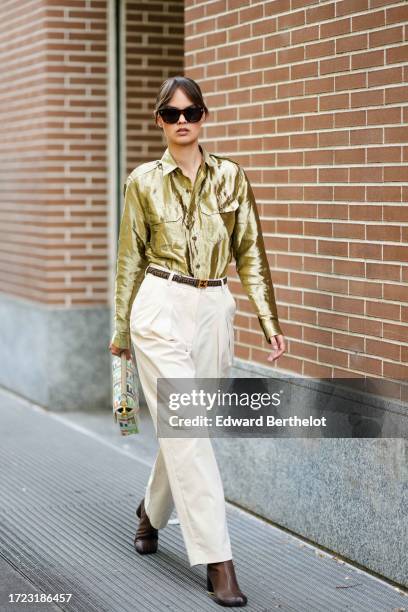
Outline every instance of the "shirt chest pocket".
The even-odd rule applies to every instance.
[[[239,207],[239,201],[233,197],[218,197],[220,198],[203,199],[199,201],[199,206],[201,213],[201,228],[207,240],[217,243],[225,239],[230,240],[235,224],[236,211]]]
[[[150,241],[151,245],[154,250],[159,250],[162,246],[167,245],[179,244],[183,242],[182,225],[182,218],[183,212],[180,206],[176,204],[161,207],[150,212],[149,216],[150,234]]]

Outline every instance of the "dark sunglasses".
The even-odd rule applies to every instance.
[[[192,123],[199,122],[205,109],[202,107],[192,105],[183,109],[179,109],[175,107],[164,107],[158,110],[158,113],[162,118],[164,122],[169,124],[173,124],[177,123],[179,119],[181,114],[183,114],[187,122]]]

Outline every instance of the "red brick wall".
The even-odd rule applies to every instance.
[[[0,238],[0,291],[39,302],[63,307],[106,304],[108,283],[107,270],[107,25],[106,0],[20,0],[0,3],[0,43],[1,53],[0,112],[1,147],[0,152]]]
[[[211,114],[203,135],[209,150],[235,158],[247,171],[256,195],[278,301],[281,324],[288,340],[288,350],[277,366],[305,376],[381,376],[407,379],[408,267],[407,144],[408,3],[367,0],[321,3],[302,0],[245,3],[240,1],[196,2],[186,0],[185,21],[186,74],[201,83]],[[236,320],[237,356],[265,364],[269,346],[263,339],[256,318],[231,265],[232,285],[239,304]]]
[[[289,341],[287,353],[278,366],[309,376],[368,375],[406,378],[408,305],[407,188],[407,4],[376,1],[326,3],[289,2],[187,2],[185,8],[185,73],[201,83],[211,114],[202,136],[208,149],[237,159],[248,172],[256,194],[277,295],[282,326]],[[21,0],[0,3],[1,92],[0,97],[1,162],[0,169],[0,292],[60,307],[109,304],[107,215],[108,211],[107,0]],[[126,142],[127,172],[140,162],[160,156],[166,143],[152,122],[152,108],[161,80],[183,69],[182,2],[127,2],[126,33]],[[239,306],[236,322],[237,356],[267,365],[267,349],[255,315],[231,266],[232,284]]]
[[[182,0],[175,0],[167,2],[147,0],[143,2],[127,0],[126,7],[126,43],[125,47],[126,63],[126,175],[138,164],[161,157],[167,144],[162,131],[155,126],[153,115],[155,100],[161,83],[168,77],[184,73],[184,5]]]

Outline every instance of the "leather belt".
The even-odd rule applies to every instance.
[[[174,273],[172,280],[176,282],[188,284],[200,288],[205,288],[208,286],[219,286],[227,283],[227,278],[226,276],[221,279],[198,279],[178,273]],[[145,274],[150,273],[157,276],[167,279],[170,275],[170,271],[168,272],[161,269],[155,267],[149,264],[146,269]]]

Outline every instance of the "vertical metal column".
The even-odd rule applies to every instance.
[[[111,302],[111,312],[113,316],[114,281],[116,270],[117,245],[122,211],[123,197],[122,188],[126,171],[126,155],[125,144],[126,140],[125,83],[125,61],[126,39],[125,27],[126,5],[126,0],[108,0],[107,12],[108,24],[108,172],[109,191],[108,222],[109,277],[109,294]]]

